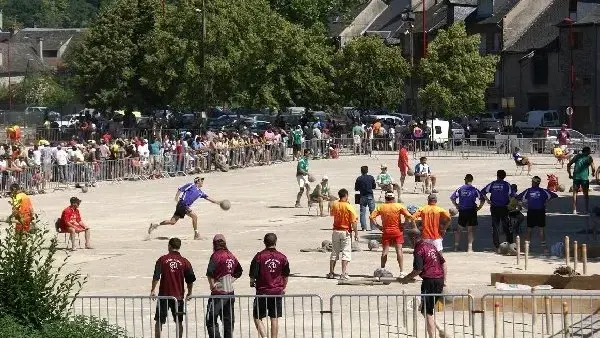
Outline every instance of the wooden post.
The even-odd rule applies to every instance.
[[[567,268],[570,264],[570,251],[569,240],[569,236],[565,236],[564,243],[565,260]]]
[[[587,244],[583,243],[585,244],[582,244],[582,263],[583,275],[587,275]]]
[[[520,236],[517,235],[515,239],[516,249],[517,254],[516,261],[517,266],[520,266]]]
[[[570,327],[569,320],[569,313],[568,306],[567,302],[563,302],[563,337],[567,338],[571,336],[569,328]]]
[[[496,302],[494,305],[494,338],[499,338],[501,337],[500,330],[500,316],[499,312],[500,304]]]
[[[573,251],[574,255],[573,260],[573,270],[575,271],[577,270],[578,260],[578,243],[577,241],[573,241]]]
[[[529,241],[525,241],[525,253],[524,262],[525,266],[524,269],[527,270],[528,268],[528,263],[529,247],[530,243]]]
[[[544,296],[545,317],[546,325],[546,334],[551,334],[552,330],[551,320],[550,307],[550,299],[548,296]]]

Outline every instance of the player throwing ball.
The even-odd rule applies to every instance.
[[[193,183],[188,183],[178,188],[175,198],[177,202],[175,211],[171,219],[163,221],[159,223],[151,223],[148,229],[148,235],[149,235],[160,226],[165,225],[173,225],[177,223],[179,219],[183,219],[187,214],[192,220],[192,224],[194,231],[194,239],[198,240],[202,239],[198,231],[197,222],[198,218],[196,214],[192,211],[191,206],[197,199],[201,198],[218,205],[220,202],[212,199],[204,192],[201,189],[204,182],[204,178],[196,177]]]

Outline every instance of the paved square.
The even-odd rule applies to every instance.
[[[165,226],[154,232],[150,241],[144,241],[149,223],[171,218],[175,207],[174,197],[177,187],[193,179],[188,177],[136,182],[104,183],[83,195],[79,189],[33,196],[34,208],[50,221],[58,217],[72,195],[82,198],[81,212],[85,222],[91,226],[94,250],[79,250],[69,259],[69,267],[78,268],[90,278],[82,293],[90,295],[149,295],[152,272],[156,259],[167,251],[167,238],[177,236],[184,240],[181,252],[190,259],[199,278],[194,291],[198,295],[209,295],[208,286],[203,277],[212,248],[210,238],[218,232],[226,236],[229,248],[238,256],[245,271],[243,277],[236,284],[237,294],[251,294],[247,274],[251,257],[263,248],[262,237],[266,232],[274,232],[279,236],[278,248],[288,256],[293,274],[287,290],[287,294],[317,294],[325,298],[337,293],[377,293],[396,294],[402,291],[417,292],[419,284],[362,287],[358,286],[338,286],[335,281],[325,279],[329,262],[329,253],[301,253],[299,249],[319,247],[322,240],[331,238],[331,218],[309,215],[304,198],[302,208],[293,208],[297,187],[295,177],[295,161],[271,166],[250,168],[222,173],[206,173],[205,189],[214,199],[231,199],[232,209],[226,212],[204,200],[192,206],[199,216],[199,230],[210,240],[194,241],[190,220],[186,218],[174,226]],[[489,210],[487,205],[481,212],[475,245],[475,254],[445,252],[448,263],[448,292],[465,292],[468,288],[478,295],[494,289],[489,286],[491,272],[520,271],[515,264],[515,257],[505,257],[490,252],[492,246]],[[485,159],[432,158],[429,162],[438,178],[439,202],[444,207],[452,206],[447,196],[461,184],[465,173],[472,173],[475,177],[475,185],[480,188],[494,179],[496,170],[503,167],[510,175],[514,173],[514,162],[507,157],[492,157]],[[334,160],[310,161],[310,170],[317,178],[328,174],[333,193],[343,187],[351,191],[361,165],[368,165],[372,174],[377,175],[381,163],[387,164],[394,179],[399,179],[395,156],[383,155],[378,157],[345,157]],[[582,243],[593,243],[582,231],[586,228],[586,217],[570,215],[570,196],[563,192],[560,199],[550,202],[548,221],[548,243],[553,244],[568,235]],[[350,276],[370,276],[378,266],[380,253],[366,250],[368,238],[376,238],[376,232],[361,233],[361,246],[365,251],[354,253],[349,268]],[[534,158],[538,164],[531,172],[544,178],[547,173],[557,173],[562,184],[569,185],[566,170],[557,170],[551,157]],[[529,272],[551,273],[563,260],[531,257]],[[425,204],[425,194],[404,193],[404,204]],[[530,178],[525,175],[507,177],[508,182],[519,184],[519,191],[530,185]],[[387,268],[397,275],[398,269],[392,251]],[[451,250],[454,236],[450,233],[444,238],[446,249]],[[540,253],[539,241],[535,236],[532,245],[533,256]],[[590,262],[588,269],[590,274],[600,272],[598,264]],[[410,271],[412,256],[405,253],[405,270]],[[406,187],[411,193],[414,184],[409,176]],[[8,215],[9,207],[5,203],[2,212]]]

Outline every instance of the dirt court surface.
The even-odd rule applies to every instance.
[[[192,262],[198,279],[194,292],[198,295],[209,295],[208,286],[203,276],[212,251],[211,238],[218,233],[224,234],[230,249],[239,259],[245,271],[242,279],[236,282],[236,294],[247,295],[254,293],[249,286],[247,274],[252,256],[263,248],[262,239],[265,233],[274,232],[279,236],[278,248],[288,256],[293,275],[290,279],[286,294],[317,294],[325,298],[335,294],[376,293],[380,294],[417,293],[420,284],[357,287],[336,285],[336,281],[325,279],[329,262],[329,253],[301,253],[300,248],[319,248],[321,241],[331,238],[331,217],[317,217],[315,208],[309,216],[305,198],[302,208],[293,208],[297,189],[295,177],[295,161],[266,167],[257,167],[223,173],[205,173],[205,191],[214,199],[229,199],[233,207],[227,212],[205,201],[199,201],[192,207],[198,215],[201,234],[209,240],[194,241],[190,218],[186,218],[174,226],[164,226],[153,233],[151,240],[145,241],[148,223],[170,218],[175,208],[174,196],[179,186],[192,180],[192,176],[150,181],[103,183],[84,194],[78,189],[33,196],[34,208],[45,218],[52,222],[68,204],[70,196],[82,198],[81,213],[84,220],[92,229],[93,250],[79,250],[71,255],[69,268],[78,268],[90,277],[82,292],[87,295],[149,295],[155,260],[167,252],[167,239],[176,236],[183,240],[182,253]],[[522,271],[523,263],[517,268],[515,257],[500,256],[491,252],[492,243],[489,210],[487,205],[480,213],[474,253],[452,252],[453,234],[449,232],[444,240],[449,275],[447,291],[460,294],[470,288],[475,295],[493,291],[490,285],[490,272]],[[451,206],[448,196],[460,185],[465,174],[473,173],[476,187],[481,188],[494,179],[497,168],[509,172],[508,182],[519,184],[519,191],[531,185],[527,175],[514,176],[514,162],[508,158],[493,157],[485,159],[430,159],[429,163],[438,178],[439,204],[445,207]],[[386,163],[395,180],[400,179],[394,155],[374,157],[362,156],[310,162],[310,171],[318,178],[328,174],[332,192],[344,187],[351,191],[361,165],[368,165],[373,176],[379,172],[380,163]],[[559,199],[551,202],[548,212],[548,244],[553,244],[567,235],[589,245],[594,243],[585,233],[587,218],[571,214],[569,193],[562,193]],[[379,233],[375,232],[360,232],[362,252],[354,252],[349,268],[351,278],[370,276],[379,265],[380,252],[367,251],[367,242]],[[564,261],[540,256],[539,239],[533,241],[529,272],[549,273]],[[547,173],[557,173],[562,184],[569,185],[566,170],[557,169],[552,158],[536,158],[532,174],[541,176],[545,187]],[[409,176],[403,198],[405,204],[423,205],[426,201],[425,194],[412,194],[414,183]],[[399,273],[392,250],[387,267],[395,274]],[[600,273],[600,264],[590,261],[587,273]],[[405,254],[405,270],[410,271],[413,256]],[[10,211],[8,204],[3,204],[1,212],[7,215]],[[58,241],[64,246],[62,233]],[[597,201],[593,195],[592,206]]]

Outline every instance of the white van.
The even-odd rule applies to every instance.
[[[523,118],[515,123],[514,126],[516,132],[526,134],[532,134],[536,128],[549,127],[560,127],[561,123],[560,122],[559,115],[556,110],[539,110],[535,111],[531,111],[527,112]]]
[[[450,127],[450,121],[441,120],[437,119],[431,120],[427,120],[427,127],[432,130],[432,134],[429,139],[432,140],[435,146],[441,146],[445,148],[448,144]]]

